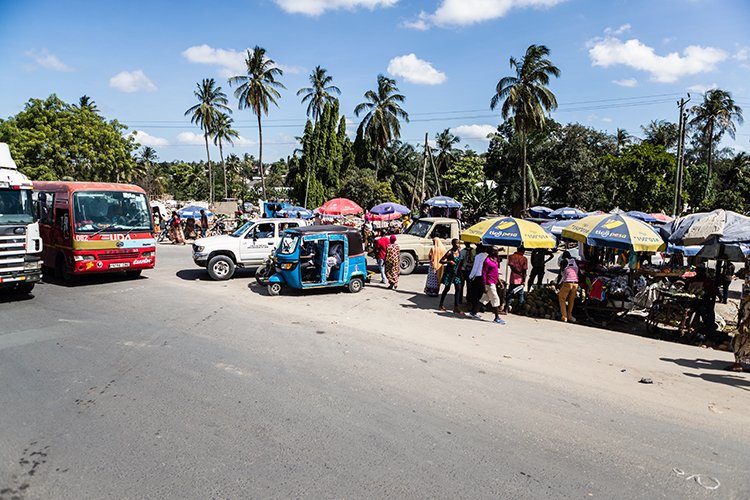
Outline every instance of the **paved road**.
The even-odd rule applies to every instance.
[[[202,271],[192,267],[187,247],[160,246],[158,268],[138,280],[96,279],[71,287],[50,283],[38,287],[32,300],[0,302],[0,498],[418,498],[750,498],[750,438],[745,414],[734,420],[728,407],[719,422],[665,416],[657,399],[614,400],[585,382],[567,387],[554,377],[540,377],[521,369],[515,344],[506,344],[506,356],[492,350],[503,338],[486,324],[488,342],[475,350],[450,348],[441,337],[479,344],[460,321],[440,317],[421,308],[418,295],[395,298],[379,287],[370,287],[357,296],[327,293],[270,298],[251,286],[250,272],[226,283],[207,282]],[[578,361],[551,340],[536,340],[550,327],[547,321],[523,339],[531,351],[570,364]],[[651,356],[651,345],[620,334],[615,340]],[[728,397],[748,398],[748,386],[741,383],[720,386]],[[722,486],[711,492],[687,477],[696,473],[707,487],[718,478]],[[698,391],[716,390],[700,379],[688,379]],[[379,314],[387,328],[370,319],[358,323],[356,306],[367,319]],[[412,276],[403,283],[418,288],[424,276]],[[588,333],[570,329],[570,343]],[[345,316],[337,311],[342,305],[353,308]]]

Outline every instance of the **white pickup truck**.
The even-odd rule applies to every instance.
[[[299,219],[270,218],[249,221],[231,234],[214,236],[197,239],[193,245],[193,259],[196,265],[206,268],[210,277],[215,280],[226,280],[232,277],[237,267],[256,267],[262,265],[277,246],[285,229],[307,225],[306,221]]]

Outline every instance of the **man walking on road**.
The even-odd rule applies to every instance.
[[[376,260],[380,270],[381,276],[381,284],[386,284],[385,261],[387,252],[387,248],[390,244],[390,240],[388,236],[384,232],[380,232],[380,238],[376,239],[375,250]]]

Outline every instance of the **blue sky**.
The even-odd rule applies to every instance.
[[[509,74],[508,57],[521,57],[529,44],[546,44],[563,75],[550,84],[561,106],[552,116],[560,122],[577,122],[610,132],[619,127],[639,136],[640,126],[654,119],[677,120],[676,100],[690,92],[695,104],[704,90],[715,85],[730,91],[750,119],[750,1],[737,0],[250,0],[230,2],[156,1],[105,2],[99,1],[0,1],[0,117],[15,115],[29,98],[43,98],[54,92],[68,102],[76,102],[83,93],[92,97],[107,118],[117,119],[139,133],[140,143],[154,146],[161,160],[204,158],[199,131],[182,113],[194,103],[193,90],[200,79],[213,76],[237,106],[225,77],[239,71],[244,50],[260,44],[284,70],[282,98],[264,119],[264,159],[271,161],[290,154],[304,126],[305,109],[295,91],[307,85],[307,75],[317,64],[327,68],[342,91],[341,106],[356,128],[353,110],[381,72],[397,79],[412,120],[402,128],[402,139],[416,144],[448,127],[478,152],[486,150],[485,134],[500,122],[499,114],[488,109],[497,80]],[[257,130],[253,114],[245,110],[233,114],[241,139],[229,152],[257,154]],[[724,141],[739,150],[750,150],[750,124],[739,128],[736,141]]]

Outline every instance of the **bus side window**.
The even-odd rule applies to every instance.
[[[63,239],[69,239],[70,235],[70,227],[69,210],[66,209],[57,211],[55,225],[60,231]]]

